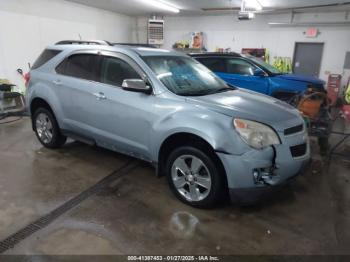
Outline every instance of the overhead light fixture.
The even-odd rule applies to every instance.
[[[260,0],[242,0],[242,2],[245,2],[245,7],[249,7],[254,9],[258,11],[260,11],[264,8],[263,7],[259,1]]]
[[[175,13],[179,13],[180,11],[181,10],[172,4],[168,2],[161,0],[139,0],[146,4],[163,10]]]
[[[261,10],[262,10],[263,7],[262,6],[258,0],[242,0],[241,5],[241,9],[238,14],[238,19],[241,20],[250,20],[255,18],[255,13],[247,8],[248,7],[255,9],[256,11]]]
[[[238,15],[238,19],[241,20],[250,20],[255,18],[255,14],[251,12],[239,12]]]

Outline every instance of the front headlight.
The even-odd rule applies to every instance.
[[[257,122],[248,120],[240,119],[234,119],[233,123],[235,128],[243,140],[250,146],[256,149],[261,149],[271,145],[275,145],[280,144],[280,140],[278,136],[274,130],[268,126]]]

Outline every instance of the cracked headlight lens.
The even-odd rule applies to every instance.
[[[256,149],[261,149],[272,145],[276,145],[281,143],[279,138],[277,134],[273,129],[266,125],[253,121],[241,119],[234,119],[233,123],[235,128],[240,136],[243,140],[245,142],[250,146]]]

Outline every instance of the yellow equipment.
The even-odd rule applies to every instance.
[[[350,104],[350,82],[349,80],[348,86],[345,93],[345,100],[347,104]]]

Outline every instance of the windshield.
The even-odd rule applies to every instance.
[[[211,94],[233,90],[225,82],[220,79],[211,71],[192,58],[179,56],[145,56],[143,59],[156,75],[161,82],[172,92],[178,95],[187,96],[198,96]]]
[[[249,59],[254,61],[257,65],[273,74],[281,74],[283,73],[276,68],[269,64],[265,62],[261,59],[253,56],[247,56],[248,59],[249,57]]]

